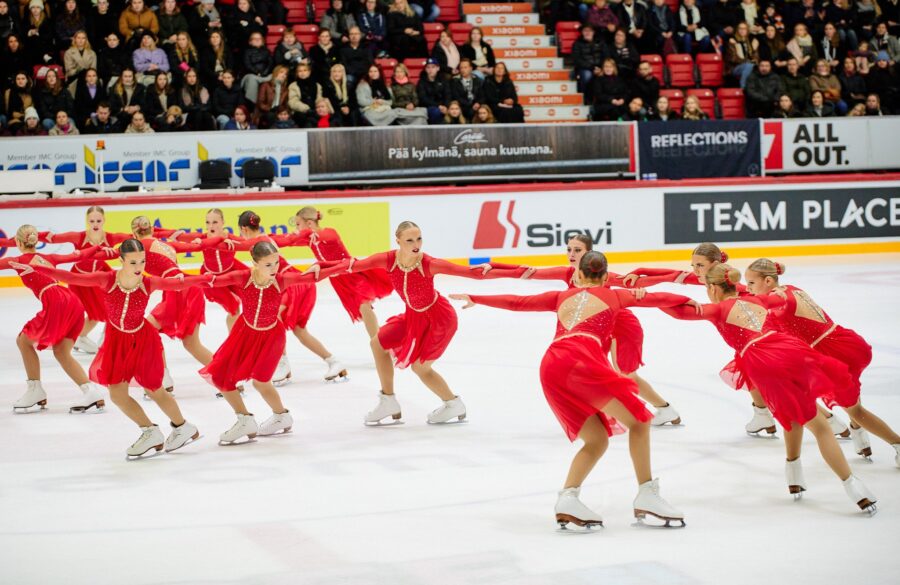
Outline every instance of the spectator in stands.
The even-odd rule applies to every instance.
[[[217,31],[225,33],[223,19],[222,15],[215,6],[215,0],[201,0],[195,3],[195,10],[191,13],[189,22],[192,34],[197,38],[208,38],[213,31]],[[239,46],[234,42],[238,39],[228,39],[233,46]]]
[[[357,126],[357,107],[354,101],[355,97],[349,83],[344,65],[339,63],[332,66],[329,79],[323,87],[323,96],[329,100],[335,114],[341,117],[341,126]]]
[[[763,12],[758,19],[758,24],[764,28],[764,29],[770,25],[774,27],[779,34],[783,35],[785,31],[785,26],[783,18],[774,2],[770,1],[765,5]]]
[[[4,91],[3,110],[6,118],[5,125],[11,130],[23,123],[26,109],[35,105],[32,96],[32,82],[29,76],[23,70],[15,75],[13,86]]]
[[[751,117],[771,117],[774,110],[778,105],[779,97],[785,93],[784,81],[772,69],[771,61],[761,59],[755,70],[748,76],[745,89],[747,111]]]
[[[239,47],[245,47],[248,43],[254,34],[265,35],[266,29],[264,19],[255,9],[250,0],[237,0],[230,13],[230,17],[226,21],[226,36],[232,46]]]
[[[461,105],[455,101],[451,101],[447,107],[446,113],[442,119],[442,123],[446,125],[463,125],[468,124],[468,122],[462,111]]]
[[[648,36],[652,36],[655,43],[655,52],[659,53],[665,56],[677,52],[675,40],[676,24],[675,17],[673,13],[669,8],[665,0],[653,0],[648,12]]]
[[[763,34],[764,30],[762,26],[758,23],[761,12],[755,0],[741,0],[740,6],[742,21],[747,23],[751,35],[756,36]]]
[[[626,82],[620,77],[616,63],[613,59],[607,58],[603,63],[602,68],[599,73],[596,72],[592,82],[593,86],[593,121],[599,121],[616,120],[625,113],[628,94],[628,88]]]
[[[23,137],[46,136],[48,132],[40,123],[39,117],[35,108],[31,107],[26,109],[24,117],[24,123],[20,124],[15,131],[15,136]]]
[[[392,108],[393,97],[389,89],[383,81],[380,68],[374,64],[369,67],[366,75],[357,84],[356,93],[357,103],[364,118],[373,126],[388,126],[394,122],[397,114]]]
[[[772,116],[774,118],[797,118],[801,116],[800,112],[796,109],[790,96],[785,93],[778,97],[778,106],[775,110]]]
[[[251,122],[249,112],[246,106],[242,105],[236,107],[231,120],[225,125],[224,130],[251,130],[256,129],[256,126]]]
[[[86,17],[89,39],[93,45],[98,47],[103,46],[106,38],[113,33],[118,33],[118,12],[110,9],[110,4],[109,0],[97,0],[96,4],[92,7],[89,16]]]
[[[331,66],[341,62],[341,56],[340,47],[334,43],[330,31],[325,29],[319,31],[318,36],[318,43],[310,49],[310,62],[312,66],[313,75],[319,83],[324,83],[329,77]]]
[[[450,100],[458,102],[462,108],[463,114],[467,119],[473,119],[477,110],[484,101],[484,81],[480,78],[474,75],[474,70],[472,62],[470,60],[463,58],[460,63],[460,76],[450,81],[449,94]]]
[[[841,64],[847,52],[843,46],[836,28],[833,23],[828,22],[824,26],[824,33],[819,43],[819,47],[820,53],[825,60],[829,62],[832,70],[836,71]]]
[[[170,105],[164,114],[158,121],[158,132],[179,132],[188,130],[186,117],[179,105]]]
[[[6,39],[2,53],[2,59],[0,59],[0,91],[12,86],[16,75],[20,71],[26,71],[31,68],[29,60],[23,43],[21,37],[17,34],[10,34]],[[2,108],[0,108],[0,115],[2,115]]]
[[[341,127],[343,124],[342,118],[334,112],[329,100],[325,98],[318,98],[315,103],[315,108],[311,128],[324,128]]]
[[[705,20],[700,10],[696,5],[696,0],[684,0],[678,11],[678,25],[677,29],[680,35],[682,52],[689,54],[693,53],[693,43],[697,41],[699,52],[708,52],[711,44],[710,34],[706,26]]]
[[[144,114],[139,111],[133,114],[131,121],[126,128],[124,132],[125,134],[134,133],[140,134],[143,133],[155,133],[154,129],[147,123]]]
[[[109,93],[109,101],[112,115],[121,120],[126,127],[134,114],[141,111],[145,96],[145,87],[136,81],[134,69],[127,68],[122,70],[121,74]]]
[[[577,81],[578,91],[584,95],[585,103],[591,103],[591,96],[589,92],[594,69],[600,67],[603,58],[604,48],[602,44],[595,39],[595,30],[591,25],[586,24],[581,27],[581,36],[575,40],[572,46],[573,73]]]
[[[323,88],[312,76],[312,70],[310,64],[302,62],[296,66],[295,75],[295,81],[288,86],[288,106],[292,112],[293,119],[299,128],[308,127],[311,123],[316,101],[323,96]]]
[[[176,41],[170,48],[168,56],[169,64],[172,75],[172,82],[174,86],[178,87],[182,86],[184,74],[191,69],[197,70],[200,66],[199,52],[193,43],[192,39],[186,31],[181,31],[176,34]]]
[[[848,56],[843,59],[843,66],[839,78],[842,89],[841,98],[851,107],[866,100],[866,84],[864,79],[858,73],[856,67],[856,63],[853,57]]]
[[[198,72],[194,69],[189,69],[184,75],[184,82],[178,94],[178,103],[184,114],[188,128],[195,131],[216,130],[216,122],[211,112],[211,97],[210,93],[200,80]],[[285,94],[288,92],[285,87]]]
[[[370,47],[363,43],[363,35],[360,27],[352,27],[348,33],[349,42],[340,49],[340,55],[341,61],[346,70],[346,79],[351,88],[355,87],[356,80],[365,75],[367,69],[373,63],[374,59],[373,53]]]
[[[295,129],[298,127],[291,116],[291,112],[289,108],[281,108],[276,113],[276,120],[273,125],[273,129]]]
[[[706,120],[710,117],[702,110],[698,97],[693,95],[690,95],[686,97],[683,108],[682,119],[685,120]]]
[[[56,70],[49,69],[40,90],[33,94],[33,105],[41,117],[43,127],[47,130],[51,129],[55,123],[56,113],[62,110],[70,114],[74,114],[74,105],[72,97]]]
[[[395,66],[391,87],[391,91],[393,99],[392,106],[395,113],[397,123],[401,125],[428,125],[428,113],[426,108],[419,106],[416,86],[411,82],[407,68],[404,64],[400,63]]]
[[[740,22],[735,28],[734,36],[728,40],[725,58],[726,72],[739,80],[740,88],[744,88],[748,78],[759,60],[759,43],[756,39],[750,38],[749,29],[745,22]]]
[[[421,21],[431,23],[436,21],[440,14],[440,9],[434,0],[416,0],[410,3],[410,6]]]
[[[149,85],[154,82],[159,72],[169,73],[170,67],[169,61],[165,52],[161,49],[157,48],[156,39],[153,33],[146,31],[141,34],[140,43],[140,47],[133,52],[133,62],[134,68],[138,75],[138,81],[145,85]]]
[[[440,124],[446,112],[450,94],[448,82],[443,79],[440,74],[441,68],[434,59],[428,59],[424,73],[420,78],[416,86],[419,105],[425,108],[427,112],[429,124]]]
[[[102,79],[108,79],[110,83],[114,84],[118,79],[124,69],[133,69],[133,53],[126,50],[117,33],[111,33],[104,39],[105,45],[98,53],[98,71]]]
[[[810,33],[817,37],[821,35],[825,12],[818,9],[815,5],[815,0],[801,0],[799,4],[795,2],[785,5],[785,16],[786,26],[790,29],[795,29],[796,25],[801,23],[805,25]]]
[[[347,43],[349,40],[349,33],[350,29],[356,27],[356,22],[348,7],[345,7],[343,0],[330,0],[330,6],[323,16],[320,25],[320,29],[327,30],[331,33],[331,37],[341,43]]]
[[[635,96],[629,100],[627,108],[624,114],[619,117],[618,120],[627,122],[632,121],[640,122],[648,120],[644,107],[644,103],[641,97]]]
[[[10,10],[9,0],[0,0],[0,43],[5,44],[8,37],[12,34],[19,34],[21,31],[21,23],[15,10]]]
[[[865,116],[881,116],[886,115],[881,108],[881,102],[879,96],[874,93],[870,93],[866,98],[865,104],[866,110]]]
[[[156,73],[155,82],[146,88],[144,102],[142,106],[142,111],[150,124],[158,127],[158,125],[170,106],[176,103],[177,99],[173,88],[169,82],[168,75],[164,72],[160,71]]]
[[[476,110],[475,115],[472,121],[473,124],[493,124],[498,123],[489,106],[483,104]]]
[[[882,13],[881,17],[883,22],[887,23],[889,33],[896,36],[900,33],[900,0],[881,0],[879,3]]]
[[[627,79],[633,77],[640,60],[640,54],[623,29],[618,29],[614,36],[614,41],[610,49],[610,55],[617,67],[618,74]],[[598,70],[595,68],[594,75],[599,75]]]
[[[295,33],[292,28],[285,28],[282,34],[282,37],[273,50],[274,62],[276,66],[281,65],[286,66],[290,70],[294,69],[299,62],[309,59],[308,55],[304,46],[297,38]]]
[[[79,30],[72,36],[71,45],[66,51],[64,55],[65,74],[67,79],[71,82],[81,75],[88,69],[97,69],[98,65],[97,55],[92,49],[85,30]]]
[[[108,97],[105,85],[99,78],[98,73],[96,69],[91,68],[87,70],[82,78],[77,81],[74,94],[74,121],[79,128],[83,129],[90,115],[95,112],[99,103],[108,101]]]
[[[731,37],[735,34],[739,23],[742,22],[742,13],[738,5],[730,0],[718,0],[709,10],[707,21],[708,27],[712,36],[711,41],[717,49]]]
[[[132,42],[132,37],[141,40],[141,34],[148,32],[153,34],[154,38],[159,32],[159,23],[156,14],[145,6],[144,0],[131,0],[127,8],[123,10],[119,18],[119,32],[127,43]]]
[[[439,66],[439,72],[443,78],[448,81],[453,77],[457,76],[459,72],[459,63],[461,59],[460,51],[447,29],[441,31],[439,37],[434,46],[431,55],[431,60],[434,60]]]
[[[460,49],[460,54],[461,58],[470,60],[474,67],[474,74],[482,79],[485,79],[493,74],[493,69],[496,64],[495,56],[491,46],[483,41],[483,30],[479,27],[473,27],[469,32],[467,42]]]
[[[231,116],[237,107],[244,105],[244,99],[242,90],[238,87],[233,70],[227,69],[222,74],[219,83],[213,91],[211,112],[216,119],[220,130],[223,130],[230,120]]]
[[[377,0],[365,0],[365,8],[359,14],[357,18],[358,23],[366,44],[377,58],[382,58],[386,55],[387,43],[386,45],[387,32],[386,17],[384,11],[379,5]]]
[[[273,57],[266,47],[263,36],[260,32],[253,32],[249,38],[249,47],[245,50],[243,61],[245,73],[241,81],[241,85],[245,98],[249,104],[255,104],[258,96],[258,89],[260,84],[270,79],[273,66]]]
[[[787,65],[787,60],[793,56],[787,51],[786,44],[783,39],[781,33],[777,31],[773,25],[767,25],[765,28],[764,36],[760,42],[759,47],[759,60],[765,59],[771,61],[775,69],[780,72],[783,72]]]
[[[880,97],[882,106],[886,112],[893,113],[897,111],[900,99],[900,90],[898,90],[900,83],[896,73],[890,65],[889,57],[886,51],[880,51],[877,56],[875,64],[871,69],[866,77],[866,84],[867,90],[871,93],[876,93]]]
[[[810,87],[812,91],[818,90],[822,91],[827,101],[833,104],[837,115],[842,116],[848,111],[848,104],[842,100],[842,88],[838,77],[831,72],[830,65],[823,58],[816,62],[816,72],[809,76]]]
[[[398,62],[413,57],[424,57],[428,55],[421,21],[406,0],[395,0],[391,6],[387,16],[387,29],[389,52]]]
[[[524,111],[519,103],[517,93],[506,66],[503,62],[498,62],[494,68],[493,75],[486,79],[484,91],[485,95],[485,103],[489,105],[495,116],[500,123],[524,123]]]
[[[86,24],[84,17],[80,13],[76,0],[65,0],[57,13],[53,15],[55,23],[56,43],[58,47],[66,47],[72,45],[72,39],[77,31],[85,30]]]
[[[858,38],[853,27],[853,17],[848,0],[822,0],[819,7],[819,11],[825,14],[823,21],[832,23],[837,29],[841,43],[849,50],[855,50],[858,45]]]
[[[612,41],[613,34],[620,25],[619,19],[614,12],[608,5],[607,0],[594,0],[593,6],[586,10],[586,14],[583,19],[585,25],[591,26],[594,31],[599,33],[600,38],[608,43]],[[581,5],[586,7],[586,4]]]
[[[895,37],[888,34],[888,24],[884,21],[877,23],[875,34],[870,41],[870,45],[874,51],[886,51],[889,57],[890,64],[893,65],[900,59],[900,41]],[[884,0],[888,2],[891,0]]]
[[[643,103],[651,109],[656,102],[659,96],[660,85],[658,80],[653,74],[651,63],[643,60],[638,67],[638,71],[637,75],[630,83],[631,88],[630,97],[640,97]]]
[[[255,122],[260,129],[270,128],[276,118],[275,113],[279,108],[288,107],[289,96],[288,81],[288,67],[279,64],[274,69],[270,80],[260,85],[254,116]]]
[[[877,53],[871,50],[868,41],[860,41],[857,51],[853,51],[852,55],[856,63],[859,74],[863,76],[867,76],[871,67],[875,64]]]
[[[56,123],[48,132],[48,136],[56,136],[79,135],[80,133],[76,126],[69,117],[67,112],[60,110],[55,117]]]
[[[847,115],[849,117],[862,117],[866,115],[866,108],[865,104],[861,103],[851,108]]]
[[[667,96],[661,96],[656,100],[656,105],[651,116],[649,118],[650,121],[671,121],[680,119],[680,116],[677,111],[671,109],[669,99]]]
[[[875,26],[880,8],[875,0],[857,0],[854,4],[856,29],[861,40],[869,40],[875,33]]]
[[[55,37],[51,20],[46,11],[42,0],[30,0],[28,7],[29,12],[26,16],[24,24],[26,49],[30,63],[35,64],[47,64],[56,62],[56,52]]]
[[[164,47],[175,43],[177,33],[189,30],[189,26],[186,18],[177,3],[177,0],[163,0],[157,12],[157,18],[159,25],[159,32],[160,44]]]
[[[287,12],[281,0],[256,0],[256,6],[257,12],[263,19],[265,24],[272,24],[281,25],[285,24]]]
[[[100,102],[97,106],[96,111],[91,115],[86,124],[84,130],[84,134],[113,134],[123,132],[118,122],[117,118],[111,115],[111,110],[110,105],[106,102]]]
[[[213,88],[217,85],[225,71],[234,69],[234,58],[226,43],[223,33],[219,30],[213,30],[209,35],[206,45],[200,48],[200,66],[198,70],[203,84],[209,88]],[[227,111],[233,112],[233,107]]]
[[[650,35],[645,34],[649,25],[649,21],[647,10],[644,5],[634,0],[623,0],[618,4],[616,4],[613,10],[619,22],[619,26],[627,32],[630,40],[632,40],[641,52],[652,53],[655,49],[655,42]]]
[[[809,102],[811,91],[808,78],[800,73],[799,68],[799,63],[796,58],[792,57],[787,61],[787,71],[781,76],[784,88],[784,93],[791,97],[793,103],[797,109],[805,108]]]
[[[787,44],[787,49],[798,61],[803,72],[807,75],[812,69],[819,58],[813,37],[809,34],[807,26],[802,23],[798,23],[794,28],[794,36]]]
[[[834,110],[833,105],[825,100],[824,95],[822,91],[816,90],[811,93],[809,105],[806,109],[803,114],[804,117],[822,118],[834,116]]]

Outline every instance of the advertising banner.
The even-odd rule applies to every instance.
[[[309,133],[310,179],[311,183],[357,183],[476,180],[482,178],[612,177],[629,175],[634,172],[631,154],[632,124],[617,124],[498,125],[435,126],[341,129]]]
[[[302,186],[308,181],[306,132],[285,130],[274,133],[267,131],[178,133],[142,135],[130,134],[21,138],[0,140],[0,170],[51,169],[54,173],[55,190],[68,192],[76,188],[98,190],[117,191],[124,187],[154,189],[192,188],[199,183],[199,163],[211,159],[228,160],[232,166],[232,186],[242,185],[242,166],[245,161],[254,158],[268,158],[275,164],[275,182],[283,186]]]
[[[703,121],[642,122],[638,124],[639,145],[640,177],[647,180],[722,177],[740,177],[757,176],[761,174],[760,130],[758,120],[735,120],[731,121]]]
[[[849,184],[845,187],[808,190],[794,189],[675,192],[664,193],[665,244],[694,243],[703,241],[726,242],[740,242],[794,240],[824,240],[844,238],[900,238],[900,186],[862,187]]]

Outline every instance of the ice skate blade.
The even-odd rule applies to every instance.
[[[642,526],[654,528],[682,528],[687,527],[684,518],[669,518],[658,515],[648,511],[634,509],[634,515],[637,520],[634,526]],[[646,522],[647,515],[665,522],[665,524],[655,524]],[[671,524],[673,522],[680,522],[680,525],[675,526]]]
[[[292,427],[288,427],[288,428],[276,431],[271,433],[267,433],[259,432],[257,436],[264,437],[277,437],[285,435],[290,434]]]
[[[556,514],[556,521],[558,525],[557,532],[568,534],[586,534],[596,532],[598,528],[604,528],[603,521],[584,521],[568,514]],[[574,526],[569,527],[570,524]]]
[[[447,425],[454,425],[466,423],[469,421],[466,418],[467,415],[465,413],[458,416],[456,420],[440,421],[434,421],[426,420],[427,424],[432,425],[438,426]]]
[[[874,516],[877,512],[876,502],[873,502],[868,499],[864,499],[857,503],[859,507],[862,511],[870,516]]]
[[[148,459],[156,457],[164,453],[164,444],[157,444],[159,445],[152,446],[142,453],[138,455],[134,455],[126,454],[126,461],[135,461]],[[148,455],[145,454],[149,452],[155,449],[155,452]]]
[[[219,445],[228,447],[239,446],[248,444],[256,442],[257,433],[252,433],[254,434],[245,435],[236,439],[233,441],[224,441],[220,438],[218,442]]]
[[[325,384],[340,384],[345,383],[350,381],[350,378],[347,376],[338,376],[331,378],[325,378]]]
[[[778,437],[776,433],[776,427],[772,426],[773,427],[769,427],[755,431],[746,431],[749,436],[757,438],[772,439],[777,439]],[[765,435],[761,434],[764,430],[767,434]]]
[[[842,440],[850,439],[851,437],[849,429],[846,429],[842,432],[834,435],[837,439]]]
[[[104,400],[100,400],[96,402],[89,405],[83,406],[74,406],[69,408],[69,414],[85,414],[91,412],[96,413],[100,413],[104,412],[105,402]]]
[[[806,490],[806,488],[799,486],[791,485],[793,486],[789,486],[789,492],[793,497],[794,501],[799,501],[803,498],[803,494]]]
[[[679,417],[678,419],[657,424],[652,424],[652,427],[657,429],[670,427],[673,428],[680,428],[684,426]]]
[[[291,378],[292,374],[288,373],[286,377],[278,380],[274,380],[273,379],[272,384],[277,387],[283,386],[288,384],[291,383]]]
[[[380,427],[387,427],[400,426],[406,423],[398,418],[393,418],[387,422],[382,422],[386,419],[382,419],[378,421],[368,421],[364,420],[364,426],[375,428]]]
[[[47,400],[45,399],[29,406],[13,406],[14,413],[19,414],[27,414],[35,412],[39,412],[47,409]],[[35,406],[39,406],[40,408],[36,410],[31,410]]]
[[[870,447],[866,447],[857,453],[859,455],[867,460],[867,461],[872,462],[871,455],[872,457],[872,451]]]
[[[189,441],[182,445],[173,449],[165,449],[165,453],[171,453],[189,445],[190,445],[199,440],[202,436],[198,431],[193,435]]]

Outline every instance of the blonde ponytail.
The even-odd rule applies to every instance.
[[[727,264],[721,263],[717,263],[709,269],[705,277],[707,285],[720,286],[726,292],[731,292],[736,289],[736,285],[740,283],[741,277],[741,272]]]
[[[704,257],[712,263],[724,263],[728,261],[729,256],[724,252],[714,243],[707,242],[699,244],[693,251],[691,255],[695,255]]]
[[[38,230],[32,225],[28,224],[24,224],[17,229],[15,236],[15,240],[24,248],[31,249],[35,248],[38,242]]]
[[[134,218],[131,223],[131,228],[133,235],[137,238],[143,238],[151,236],[153,232],[151,220],[146,216],[141,215]]]

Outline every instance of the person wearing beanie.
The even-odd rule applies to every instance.
[[[34,107],[28,107],[25,111],[24,123],[17,128],[14,134],[16,136],[46,136],[47,132],[40,123],[40,118],[37,111]]]

